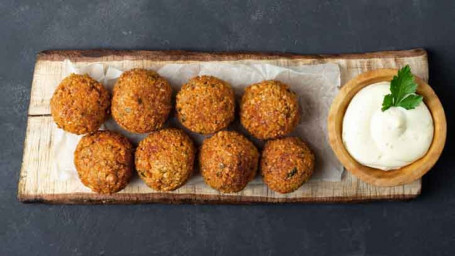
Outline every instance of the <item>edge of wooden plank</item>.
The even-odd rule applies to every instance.
[[[70,59],[74,61],[96,61],[98,57],[112,56],[112,60],[120,60],[151,59],[165,61],[190,60],[199,61],[233,60],[242,59],[277,59],[281,58],[298,59],[359,59],[382,58],[390,58],[411,57],[427,55],[426,49],[421,48],[407,50],[385,51],[362,53],[330,54],[323,54],[305,55],[289,53],[285,53],[245,52],[204,52],[173,50],[157,51],[149,50],[115,50],[103,49],[81,50],[46,50],[37,54],[37,61],[43,60],[50,61],[61,61],[65,59]]]
[[[50,194],[36,195],[18,194],[18,200],[24,203],[39,203],[62,204],[85,204],[89,205],[106,204],[141,204],[146,203],[175,204],[259,204],[278,203],[282,204],[295,203],[348,203],[367,202],[383,200],[397,201],[398,200],[409,200],[418,197],[421,193],[421,187],[416,194],[388,195],[384,195],[367,197],[356,196],[330,197],[302,198],[275,198],[227,195],[205,195],[183,194],[160,193],[146,194],[136,193],[138,194],[124,194],[106,195],[86,193],[63,194],[55,195]]]
[[[19,177],[17,192],[17,196],[20,201],[20,197],[24,194],[26,183],[25,185],[26,179],[23,175],[26,173],[24,169],[25,167],[24,157],[28,146],[29,133],[30,123],[29,125],[30,119],[30,117],[28,116],[26,124],[26,132],[24,140],[23,145],[22,159],[20,172]]]

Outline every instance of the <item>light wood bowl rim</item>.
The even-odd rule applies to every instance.
[[[389,171],[385,171],[365,166],[359,163],[352,158],[346,149],[342,141],[342,122],[346,109],[354,95],[361,89],[371,84],[383,81],[391,81],[396,74],[398,70],[394,69],[378,69],[363,73],[355,77],[345,84],[333,101],[328,116],[328,130],[329,142],[336,156],[348,171],[363,181],[372,185],[379,186],[395,186],[410,183],[420,178],[432,168],[439,158],[445,145],[447,128],[446,119],[443,107],[439,99],[431,87],[421,79],[415,76],[415,80],[418,85],[417,93],[424,97],[424,101],[432,115],[434,124],[434,135],[432,143],[428,151],[423,157],[412,163],[399,169]]]

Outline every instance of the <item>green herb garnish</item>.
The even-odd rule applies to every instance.
[[[140,176],[145,177],[146,177],[145,173],[143,172],[145,171],[137,170],[137,172],[138,172]]]
[[[391,94],[385,95],[382,105],[382,112],[392,107],[402,107],[408,110],[413,109],[419,105],[422,101],[423,97],[415,93],[418,85],[415,81],[410,69],[409,65],[407,65],[400,70],[399,70],[397,75],[393,77],[393,78],[390,84],[390,88]]]
[[[287,179],[289,179],[293,177],[298,171],[296,167],[294,167],[291,171],[287,173]]]

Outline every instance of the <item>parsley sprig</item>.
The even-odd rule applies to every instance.
[[[390,84],[390,92],[392,93],[385,96],[382,105],[382,112],[392,107],[402,107],[408,110],[413,109],[419,105],[422,101],[423,97],[415,93],[418,85],[415,81],[410,69],[409,65],[407,65],[400,70],[399,70],[397,75],[393,77],[393,78]]]

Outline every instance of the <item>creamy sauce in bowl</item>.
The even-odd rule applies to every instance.
[[[390,93],[390,82],[380,82],[368,86],[360,90],[352,99],[345,113],[343,121],[342,134],[343,143],[351,156],[357,161],[363,165],[378,169],[387,170],[397,169],[407,165],[417,160],[425,155],[432,143],[434,130],[432,116],[425,103],[421,102],[415,109],[407,110],[401,107],[392,107],[383,112],[381,109],[384,96]]]

